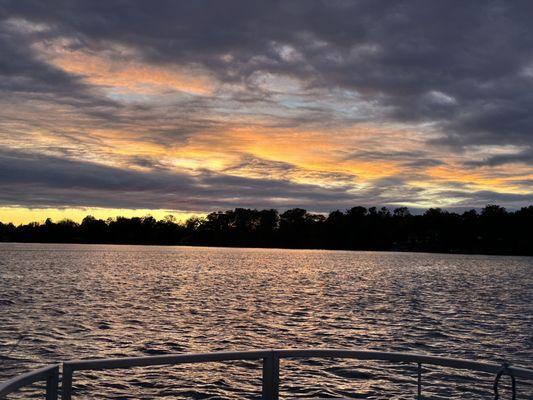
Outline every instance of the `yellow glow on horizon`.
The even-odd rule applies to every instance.
[[[0,222],[5,223],[12,223],[16,225],[25,224],[32,222],[44,222],[48,217],[57,222],[64,219],[69,219],[80,223],[85,216],[91,215],[98,219],[115,218],[119,216],[130,218],[150,215],[159,220],[163,219],[166,215],[173,215],[177,220],[182,222],[193,216],[204,216],[205,213],[197,213],[168,210],[140,209],[122,209],[100,208],[36,208],[14,207],[0,207]]]

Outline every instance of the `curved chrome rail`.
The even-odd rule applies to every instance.
[[[529,369],[469,360],[408,353],[339,349],[283,349],[279,350],[261,350],[191,354],[174,354],[144,357],[131,357],[125,358],[80,360],[64,362],[62,366],[61,400],[71,400],[73,377],[75,371],[88,370],[98,370],[176,364],[214,362],[244,360],[263,360],[262,391],[262,398],[266,400],[277,400],[279,396],[279,375],[280,359],[297,358],[344,358],[362,360],[377,360],[402,363],[412,363],[417,364],[417,398],[422,400],[422,365],[426,364],[458,369],[492,373],[498,376],[505,375],[511,376],[513,380],[517,378],[533,381],[533,370]],[[46,381],[46,400],[58,400],[59,365],[53,365],[19,376],[0,384],[0,399],[22,387],[41,381]]]

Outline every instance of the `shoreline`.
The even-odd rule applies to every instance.
[[[158,247],[169,248],[173,247],[186,248],[227,249],[274,250],[305,251],[353,252],[370,253],[429,254],[453,255],[462,256],[484,256],[507,257],[533,257],[533,254],[507,253],[464,252],[459,251],[455,252],[436,251],[409,249],[359,249],[337,248],[313,247],[290,247],[268,246],[223,245],[191,244],[190,243],[182,244],[146,243],[131,243],[87,242],[51,242],[29,241],[25,242],[13,241],[0,241],[0,246],[6,244],[15,244],[28,245],[32,244],[43,245],[77,245],[100,246],[121,246]]]

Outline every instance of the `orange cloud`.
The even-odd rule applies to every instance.
[[[57,44],[53,44],[50,48],[43,45],[36,45],[39,53],[46,56],[46,60],[55,66],[69,73],[81,76],[90,84],[138,94],[158,94],[170,91],[176,91],[199,95],[208,95],[213,93],[215,85],[212,79],[205,73],[187,67],[165,66],[156,66],[137,60],[128,53],[122,60],[118,58],[121,54],[111,54],[83,51],[70,51]]]
[[[232,173],[248,177],[264,177],[289,179],[299,183],[305,183],[325,185],[344,184],[352,182],[357,178],[358,183],[362,183],[398,174],[405,170],[401,163],[387,160],[374,161],[350,156],[350,154],[359,150],[370,151],[375,146],[382,151],[387,147],[379,144],[383,137],[374,144],[374,136],[378,133],[370,127],[354,127],[350,130],[333,134],[319,131],[303,131],[292,129],[267,128],[257,125],[246,126],[243,122],[243,126],[235,126],[213,132],[202,132],[174,145],[163,145],[150,142],[143,142],[140,133],[103,130],[94,130],[92,136],[100,138],[110,147],[112,154],[119,156],[139,156],[154,157],[161,163],[178,170],[211,170],[217,172]],[[237,165],[241,165],[245,158],[259,159],[272,162],[292,165],[292,170],[280,176],[272,176],[272,170],[266,168],[263,175],[261,169],[244,168],[232,169]],[[331,174],[341,174],[346,178],[341,182],[331,182]]]
[[[499,167],[487,167],[470,170],[460,165],[456,165],[450,163],[447,165],[429,168],[426,172],[435,185],[441,185],[447,182],[459,182],[467,185],[476,190],[504,190],[511,193],[530,193],[530,190],[524,190],[524,187],[515,184],[514,181],[531,179],[532,177],[529,170],[525,169],[521,170],[514,167],[503,166]]]

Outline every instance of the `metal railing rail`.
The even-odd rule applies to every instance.
[[[23,374],[6,381],[0,384],[0,398],[3,398],[9,394],[14,392],[23,387],[31,385],[38,382],[46,382],[46,400],[57,400],[58,396],[59,372],[59,365],[51,365],[53,366],[48,366]]]
[[[517,378],[533,381],[533,370],[529,369],[476,361],[408,353],[339,349],[274,349],[231,352],[221,352],[197,354],[176,354],[142,357],[136,357],[69,361],[63,362],[61,400],[71,400],[72,395],[73,377],[75,371],[92,370],[98,370],[180,364],[248,360],[262,360],[262,398],[266,400],[277,400],[279,396],[279,379],[280,359],[309,358],[344,358],[360,360],[377,360],[401,363],[412,363],[417,365],[417,398],[422,399],[422,364],[490,373],[497,375],[508,375],[512,377],[513,381]],[[11,380],[0,386],[0,397],[18,388],[39,380],[43,380],[45,371],[50,371],[58,366],[54,366],[36,371]],[[47,400],[57,399],[57,389],[54,397],[47,397]],[[57,372],[54,377],[57,386]]]
[[[264,350],[258,351],[222,352],[187,354],[176,354],[140,357],[101,359],[90,360],[70,361],[63,363],[62,400],[70,400],[72,392],[73,372],[83,370],[100,370],[162,365],[170,365],[192,363],[199,363],[228,361],[268,359],[272,356],[272,351]],[[263,372],[263,393],[265,391],[265,377]],[[267,369],[264,364],[263,371]]]
[[[114,368],[127,368],[141,366],[222,361],[263,359],[262,398],[266,400],[277,400],[279,396],[279,359],[294,358],[347,358],[361,360],[380,360],[394,362],[416,363],[418,367],[417,372],[417,390],[418,398],[422,399],[422,365],[427,364],[459,369],[463,369],[498,374],[502,369],[502,365],[467,360],[423,355],[407,353],[327,349],[288,349],[284,350],[268,350],[233,352],[224,352],[201,354],[186,354],[110,359],[72,361],[64,363],[63,372],[62,400],[71,400],[73,372],[79,370],[100,370]],[[533,370],[514,367],[507,367],[506,372],[511,374],[515,377],[533,380]]]

